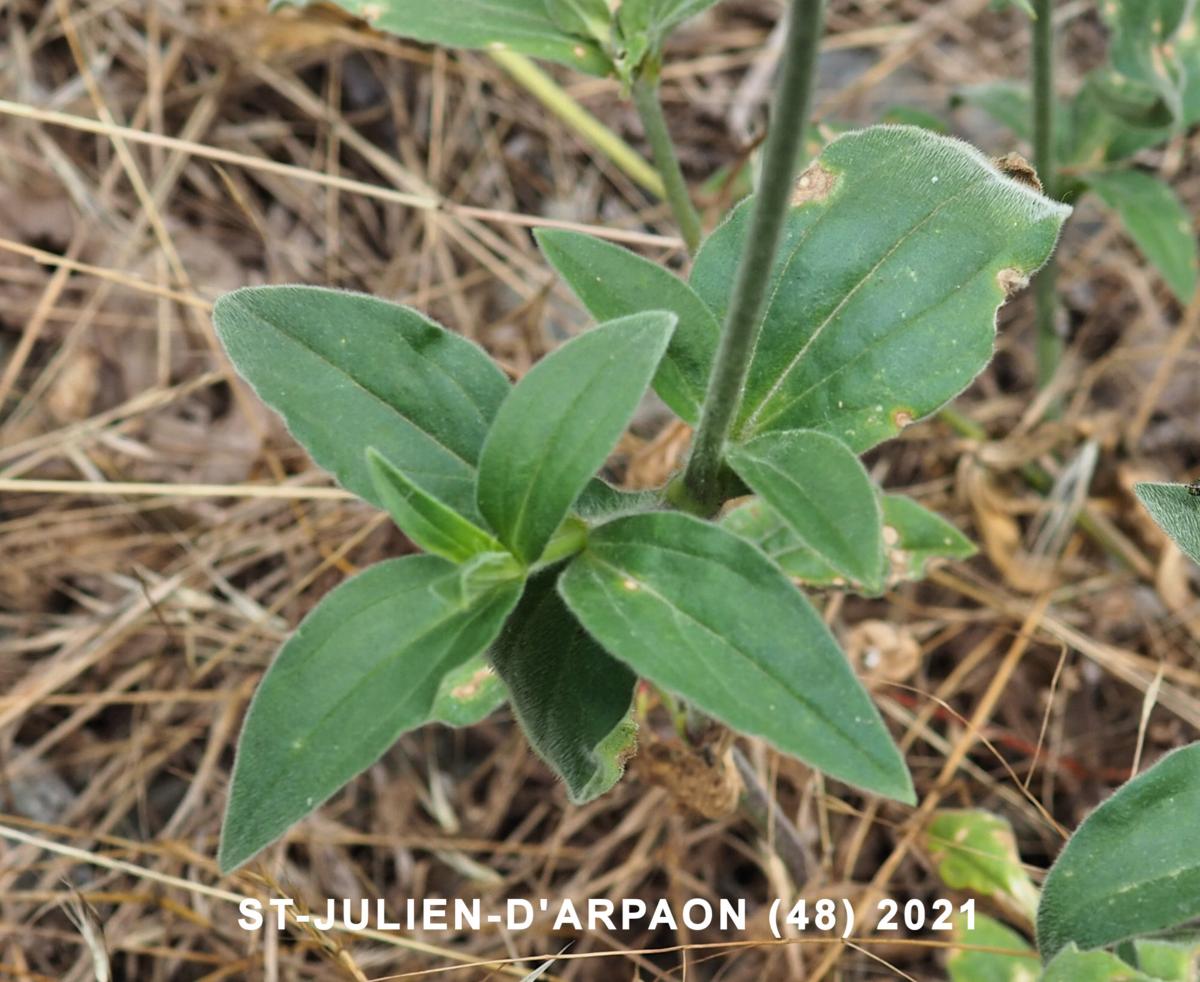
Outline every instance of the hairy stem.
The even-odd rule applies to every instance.
[[[700,217],[692,201],[664,115],[660,99],[657,67],[650,67],[639,74],[632,87],[632,97],[651,147],[655,165],[661,177],[665,196],[684,240],[689,255],[695,255],[701,241],[702,231]]]
[[[684,479],[692,497],[711,513],[719,507],[721,487],[719,479],[724,449],[740,399],[761,323],[769,277],[777,250],[807,125],[814,67],[821,33],[823,0],[793,0],[787,37],[782,54],[782,73],[776,92],[764,154],[762,178],[754,203],[745,250],[740,258],[735,283],[698,428]]]
[[[1033,75],[1033,137],[1035,165],[1047,196],[1056,197],[1057,178],[1055,152],[1055,121],[1053,0],[1034,0],[1036,19],[1032,22]],[[1044,387],[1056,373],[1062,355],[1062,340],[1057,329],[1057,267],[1053,254],[1037,275],[1034,283],[1037,318],[1037,358],[1039,386]]]

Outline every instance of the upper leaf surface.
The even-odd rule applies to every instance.
[[[503,704],[508,696],[505,686],[487,661],[485,655],[481,653],[448,672],[442,679],[430,716],[432,721],[455,727],[466,727],[480,722]]]
[[[1115,170],[1087,174],[1084,179],[1106,204],[1117,213],[1130,236],[1147,259],[1157,268],[1180,303],[1187,304],[1195,292],[1200,264],[1192,217],[1169,185],[1149,174],[1134,170]]]
[[[1200,916],[1200,839],[1196,835],[1196,818],[1200,813],[1200,743],[1170,753],[1145,772],[1129,781],[1087,817],[1068,842],[1046,877],[1037,919],[1039,951],[1048,959],[1071,942],[1084,949],[1100,947],[1143,934],[1164,931]]]
[[[721,328],[711,311],[690,286],[666,269],[616,245],[583,234],[559,230],[542,229],[534,233],[545,256],[592,315],[600,322],[650,309],[667,310],[677,315],[678,324],[654,380],[655,389],[669,407],[687,423],[697,422]]]
[[[750,544],[721,528],[683,514],[664,512],[622,517],[592,530],[586,550],[573,561],[558,583],[568,605],[591,635],[637,672],[740,731],[759,736],[838,779],[910,803],[914,793],[905,764],[874,707],[821,618],[778,568]]]
[[[881,507],[873,484],[858,457],[836,438],[816,431],[785,431],[766,434],[730,451],[729,460],[735,471],[777,511],[807,546],[842,575],[863,584],[868,591],[877,591],[882,585],[884,562]]]
[[[502,545],[491,535],[426,493],[373,447],[367,450],[368,464],[380,498],[400,529],[421,549],[457,563],[465,562],[482,553],[502,551]]]
[[[1183,550],[1195,562],[1200,565],[1200,497],[1190,493],[1187,485],[1160,483],[1140,483],[1135,486],[1135,493],[1157,523]]]
[[[1032,921],[1038,904],[1038,892],[1021,862],[1011,825],[1003,818],[983,810],[969,809],[945,809],[935,813],[926,831],[926,844],[944,883],[954,889],[969,889],[990,897],[998,896]]]
[[[612,64],[593,39],[573,34],[552,16],[545,0],[454,0],[445,4],[423,0],[330,0],[346,11],[367,21],[376,29],[419,41],[454,48],[481,49],[510,49],[535,57],[558,62],[590,74],[605,75]],[[311,0],[273,0],[272,8],[289,3],[306,7]]]
[[[311,287],[281,286],[244,288],[219,298],[212,315],[217,332],[236,368],[263,400],[282,415],[289,429],[319,465],[332,472],[344,487],[379,507],[384,507],[368,467],[365,450],[373,445],[427,492],[468,517],[476,516],[474,500],[475,466],[492,419],[510,388],[503,374],[479,347],[437,325],[414,310],[360,294]]]
[[[1047,260],[1069,209],[1004,175],[967,144],[917,128],[883,126],[849,133],[833,141],[798,180],[771,278],[770,297],[738,417],[737,436],[741,441],[763,432],[786,429],[817,429],[837,437],[859,453],[896,434],[904,425],[933,411],[960,392],[991,358],[996,312],[1007,294]],[[744,202],[701,248],[690,281],[720,320],[724,317],[752,206]]]
[[[491,650],[491,661],[509,689],[511,703],[532,747],[565,781],[571,801],[585,803],[610,789],[620,777],[634,744],[636,727],[629,713],[637,677],[622,663],[615,660],[586,633],[562,601],[555,587],[559,570],[548,570],[532,578],[521,600]]]
[[[224,871],[237,867],[273,841],[381,755],[403,732],[428,722],[444,676],[490,645],[520,595],[521,582],[512,580],[475,595],[466,603],[453,603],[450,585],[459,575],[453,564],[434,556],[410,556],[374,565],[326,595],[281,649],[255,692],[240,738],[222,834],[219,863]]]
[[[955,916],[953,939],[965,947],[952,949],[946,958],[950,982],[1034,982],[1039,963],[1033,950],[1023,937],[1005,925],[984,914],[978,913],[974,915],[974,928],[969,927],[966,916],[962,914]],[[1001,954],[997,951],[975,949],[997,949],[1014,951],[1012,955]]]
[[[1080,951],[1073,945],[1064,949],[1050,962],[1041,978],[1041,982],[1155,982],[1151,978],[1128,964],[1116,955],[1106,951]]]
[[[632,416],[666,348],[676,319],[672,314],[650,311],[606,323],[574,338],[535,365],[512,391],[501,407],[483,449],[479,466],[478,506],[509,550],[527,565],[535,562],[581,492],[608,456]]]

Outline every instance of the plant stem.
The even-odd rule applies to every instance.
[[[663,181],[658,172],[647,161],[616,134],[585,109],[550,76],[529,59],[519,53],[507,50],[494,50],[489,53],[492,59],[529,92],[580,136],[590,143],[637,183],[660,198],[665,196]]]
[[[659,72],[656,65],[642,71],[632,85],[632,97],[651,147],[655,165],[661,177],[666,199],[676,220],[689,254],[694,256],[700,244],[702,233],[700,217],[692,201],[664,115],[660,98],[658,80]]]
[[[752,216],[696,436],[684,478],[691,496],[712,513],[720,504],[719,478],[724,449],[741,396],[760,327],[768,282],[777,250],[807,125],[813,74],[821,31],[823,0],[793,0],[787,36],[782,54],[782,76],[777,87],[766,144],[760,188],[754,200]]]
[[[1034,163],[1047,197],[1056,198],[1057,178],[1055,152],[1055,128],[1054,45],[1053,0],[1034,0],[1036,19],[1032,22]],[[1055,259],[1053,254],[1037,275],[1034,283],[1037,321],[1037,358],[1039,387],[1047,385],[1057,371],[1062,352],[1062,340],[1057,329],[1057,269]]]

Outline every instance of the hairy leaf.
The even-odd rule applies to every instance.
[[[533,576],[523,597],[490,651],[492,662],[510,692],[510,701],[533,749],[564,779],[571,801],[585,803],[610,789],[619,779],[635,742],[636,726],[629,713],[637,677],[622,663],[615,660],[584,631],[556,591],[557,568]]]
[[[1085,950],[1174,927],[1200,916],[1200,837],[1195,836],[1196,816],[1200,814],[1200,743],[1170,753],[1148,770],[1129,781],[1087,817],[1063,849],[1046,878],[1037,918],[1039,951],[1048,959],[1072,942]]]
[[[813,430],[768,433],[730,451],[729,462],[734,469],[787,523],[802,543],[840,574],[875,592],[881,588],[884,569],[882,514],[877,494],[859,458],[837,438]]]
[[[1086,174],[1085,182],[1118,215],[1133,241],[1156,269],[1181,303],[1187,304],[1196,290],[1200,262],[1192,217],[1170,186],[1150,174],[1134,170],[1113,170]]]
[[[507,548],[527,565],[535,562],[581,492],[612,450],[646,390],[670,338],[675,320],[672,314],[651,311],[608,322],[569,341],[533,367],[503,402],[481,453],[477,494],[478,506]]]
[[[678,324],[654,380],[654,388],[667,405],[686,422],[697,423],[721,327],[707,306],[686,283],[667,270],[619,246],[583,234],[566,231],[542,229],[534,233],[545,256],[591,314],[600,322],[650,309],[668,310],[677,316]]]
[[[913,127],[875,127],[836,138],[798,180],[785,225],[783,243],[772,273],[768,304],[737,420],[736,438],[742,442],[760,433],[788,429],[817,429],[837,437],[858,452],[866,450],[949,401],[973,379],[992,355],[996,311],[1008,294],[1048,258],[1068,209],[998,171],[987,159],[966,144]],[[720,319],[724,317],[752,206],[744,202],[702,246],[691,273],[691,283]]]
[[[1200,564],[1200,497],[1190,491],[1188,486],[1168,483],[1140,483],[1135,486],[1135,493],[1157,523],[1195,563]]]
[[[976,554],[975,546],[950,523],[906,496],[885,493],[882,497],[883,529],[888,584],[923,578],[930,562],[943,559],[964,559]],[[804,543],[773,509],[760,498],[754,498],[727,512],[721,523],[739,535],[755,543],[793,579],[811,586],[848,586],[845,578]],[[855,592],[866,593],[863,583],[850,583]]]
[[[507,690],[483,654],[479,654],[446,674],[443,678],[431,712],[431,720],[455,727],[466,727],[480,722],[501,706],[508,697]]]
[[[1034,982],[1038,977],[1040,964],[1032,948],[1021,935],[987,915],[975,913],[973,928],[968,928],[966,916],[959,914],[954,919],[954,940],[965,947],[952,949],[947,957],[947,966],[950,982]],[[1011,949],[1015,954],[1007,955],[994,951],[974,949]]]
[[[534,57],[557,62],[587,73],[604,76],[612,69],[611,63],[594,39],[572,33],[569,24],[557,22],[545,0],[455,0],[438,4],[422,0],[330,0],[352,15],[362,17],[375,29],[422,42],[466,49],[511,49]],[[271,0],[272,9],[285,5],[306,6],[314,0]],[[575,0],[589,7],[587,0]]]
[[[367,450],[368,463],[380,499],[401,530],[421,549],[457,563],[464,562],[481,553],[501,551],[503,547],[494,537],[423,491],[373,447]]]
[[[875,709],[822,620],[784,575],[753,546],[724,529],[683,514],[663,512],[618,518],[591,531],[586,550],[573,560],[558,583],[568,605],[592,637],[637,672],[736,729],[762,738],[844,782],[902,801],[913,802],[912,784],[903,760]]]
[[[935,813],[925,832],[926,846],[938,868],[938,875],[952,889],[968,889],[989,897],[997,897],[1033,921],[1038,903],[1038,892],[1021,862],[1011,826],[1004,818],[985,811],[946,809]]]
[[[520,581],[503,583],[463,604],[452,604],[438,587],[459,575],[455,566],[438,557],[422,555],[387,561],[367,569],[326,595],[279,651],[254,695],[240,738],[220,846],[220,867],[227,872],[245,862],[377,759],[404,732],[429,721],[444,676],[489,646],[520,595]]]
[[[510,388],[502,372],[478,346],[445,330],[414,310],[360,294],[310,287],[246,287],[219,298],[212,317],[218,334],[237,370],[265,402],[281,413],[289,429],[319,465],[332,472],[344,488],[383,508],[368,466],[365,450],[373,446],[426,492],[471,519],[477,515],[474,499],[476,462],[493,417]]]

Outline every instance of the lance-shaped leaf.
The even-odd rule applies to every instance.
[[[678,317],[677,327],[654,379],[654,388],[667,405],[687,423],[697,422],[721,328],[710,309],[687,284],[666,269],[619,246],[583,234],[566,231],[542,229],[534,233],[545,256],[591,314],[600,322],[650,309],[668,310]]]
[[[554,61],[590,74],[603,75],[610,71],[612,64],[594,39],[572,33],[568,22],[556,19],[546,0],[454,0],[448,3],[432,3],[427,0],[330,0],[354,16],[364,18],[375,29],[418,41],[454,48],[503,50],[509,49],[538,58]],[[306,6],[314,0],[272,0],[271,9],[289,5]]]
[[[954,398],[975,376],[992,356],[996,309],[1048,258],[1069,209],[1000,172],[976,150],[958,141],[912,127],[873,127],[836,138],[798,179],[771,278],[768,303],[735,427],[739,442],[768,431],[813,428],[837,437],[860,453]],[[691,274],[691,283],[721,320],[726,314],[737,264],[748,230],[751,204],[743,202],[701,248]]]
[[[500,408],[481,454],[477,495],[479,508],[506,547],[527,565],[535,562],[591,478],[607,458],[634,413],[667,346],[676,319],[672,314],[650,311],[606,323],[576,337],[536,364],[512,391]]]
[[[1096,948],[1141,935],[1168,930],[1200,916],[1200,838],[1195,833],[1200,807],[1200,742],[1168,754],[1147,771],[1129,781],[1087,817],[1068,842],[1045,879],[1037,921],[1039,951],[1048,959],[1071,942],[1084,949]]]
[[[508,696],[505,686],[488,662],[485,654],[479,654],[446,674],[443,678],[431,712],[431,720],[455,727],[464,727],[476,724],[500,707],[506,700]]]
[[[1200,497],[1184,485],[1165,483],[1138,483],[1134,489],[1137,496],[1156,522],[1195,563],[1200,564]]]
[[[503,547],[494,537],[422,490],[373,447],[367,450],[368,464],[380,499],[401,530],[421,549],[457,563],[465,562],[482,553],[502,551]]]
[[[886,494],[882,496],[883,530],[887,584],[922,579],[930,563],[939,560],[964,559],[976,554],[975,546],[949,522],[904,495]],[[720,521],[725,527],[754,543],[780,566],[787,575],[804,584],[821,587],[851,587],[858,593],[868,592],[862,583],[847,582],[844,576],[804,543],[779,514],[760,498],[752,498],[728,512]]]
[[[810,550],[840,574],[863,585],[870,592],[878,591],[882,584],[884,561],[881,508],[874,486],[858,457],[837,438],[815,431],[781,431],[766,434],[730,451],[728,460],[739,476],[777,512]]]
[[[821,618],[778,568],[750,544],[718,526],[678,513],[654,513],[618,518],[591,531],[586,550],[574,559],[558,583],[566,602],[589,633],[637,673],[684,698],[690,704],[742,732],[758,736],[840,780],[901,801],[914,801],[910,775],[883,722]]]
[[[364,451],[371,446],[404,470],[413,482],[460,513],[474,518],[475,464],[494,415],[510,388],[502,372],[478,346],[449,332],[412,309],[360,294],[310,287],[247,287],[221,297],[214,308],[213,321],[232,362],[264,401],[280,413],[294,437],[347,489],[382,508]]]
[[[973,928],[965,915],[959,914],[954,918],[953,935],[954,941],[962,944],[963,948],[953,948],[947,956],[947,968],[951,982],[1035,982],[1040,966],[1036,953],[1021,935],[987,915],[975,913]],[[1015,954],[1007,955],[997,951],[976,949],[994,949],[1011,950]]]
[[[926,845],[943,881],[952,889],[967,889],[989,897],[995,897],[1033,922],[1038,904],[1038,892],[1020,860],[1013,831],[1009,823],[1001,817],[982,810],[947,809],[936,812],[925,832]]]
[[[635,743],[636,726],[629,713],[637,677],[622,663],[614,659],[585,632],[556,591],[557,568],[532,577],[521,600],[491,650],[491,661],[509,690],[511,704],[533,749],[565,781],[570,799],[579,804],[603,794],[619,780]]]
[[[1060,952],[1046,967],[1040,982],[1155,982],[1151,978],[1128,964],[1114,954],[1106,951],[1081,951],[1072,945]]]
[[[1114,170],[1085,174],[1086,184],[1116,213],[1135,244],[1156,269],[1181,303],[1187,304],[1195,292],[1200,261],[1192,217],[1168,185],[1147,173],[1134,170]]]
[[[469,603],[453,604],[440,586],[459,575],[454,565],[438,557],[421,555],[382,562],[345,582],[323,598],[278,653],[255,693],[240,738],[222,834],[219,864],[225,872],[241,865],[376,760],[404,732],[428,722],[444,676],[489,646],[520,595],[521,581],[509,581],[474,596]]]

